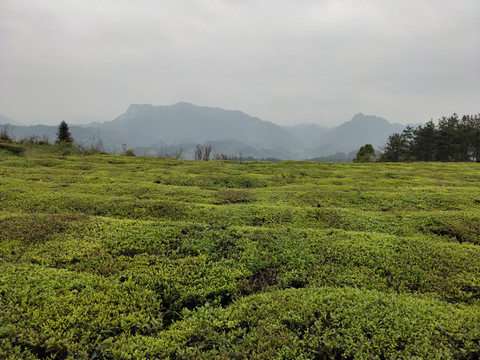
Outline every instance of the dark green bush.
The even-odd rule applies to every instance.
[[[69,228],[69,224],[73,222],[85,221],[89,218],[84,215],[65,215],[61,214],[49,215],[30,214],[0,219],[0,239],[20,240],[24,245],[35,244],[51,240],[55,236],[65,231]]]
[[[14,143],[8,142],[2,142],[4,141],[0,142],[0,150],[3,150],[14,155],[19,156],[24,154],[26,150],[25,147],[22,146]]]
[[[219,190],[217,193],[217,198],[220,204],[226,204],[245,203],[249,202],[250,198],[249,197],[249,193],[248,191],[243,189],[239,190],[236,190],[232,189],[230,190]]]

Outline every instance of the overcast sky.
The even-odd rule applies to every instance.
[[[480,0],[150,0],[0,0],[0,114],[25,123],[58,123],[61,119],[75,124],[82,116],[111,120],[123,113],[131,103],[169,105],[180,101],[240,111],[283,125],[307,122],[331,126],[349,120],[357,112],[384,117],[392,122],[409,123],[424,122],[453,114],[480,114]]]

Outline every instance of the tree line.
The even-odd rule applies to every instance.
[[[409,126],[404,129],[402,133],[395,133],[389,137],[379,161],[392,162],[429,161],[452,162],[480,162],[480,114],[474,115],[465,115],[460,118],[456,113],[451,116],[439,119],[437,125],[431,120],[424,125],[416,127]]]

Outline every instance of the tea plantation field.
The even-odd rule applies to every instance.
[[[468,163],[355,164],[292,162],[273,163],[251,162],[202,162],[104,155],[82,156],[43,155],[11,156],[4,153],[0,155],[0,358],[12,359],[434,359],[478,359],[480,355],[480,164]]]

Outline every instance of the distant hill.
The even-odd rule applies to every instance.
[[[56,139],[58,126],[38,125],[32,125],[30,126],[10,126],[8,130],[9,136],[18,141],[33,136],[37,136],[41,138],[45,136],[53,143]],[[98,129],[91,127],[86,128],[79,126],[69,125],[69,129],[72,135],[77,142],[87,145],[90,144],[100,137]]]
[[[329,128],[315,124],[302,123],[291,126],[283,126],[295,139],[299,147],[299,148],[303,149],[312,147],[316,145],[320,134],[327,132]]]
[[[75,140],[87,145],[100,138],[108,151],[120,152],[123,144],[135,150],[137,154],[162,155],[168,148],[170,153],[176,147],[183,147],[187,159],[192,157],[195,144],[212,144],[214,153],[249,156],[257,158],[271,158],[300,160],[307,159],[331,159],[335,161],[350,161],[352,154],[367,142],[377,148],[386,142],[389,135],[403,130],[404,126],[399,124],[390,124],[387,120],[374,116],[367,116],[360,113],[354,116],[351,120],[332,128],[327,128],[313,124],[302,124],[285,127],[248,115],[242,112],[194,105],[189,103],[182,102],[169,106],[160,106],[131,104],[125,113],[111,121],[78,126],[70,124],[70,130]],[[40,136],[47,135],[52,142],[56,139],[57,126],[12,126],[11,132],[17,140],[33,135]]]
[[[10,124],[11,125],[18,125],[20,126],[24,124],[19,123],[19,122],[12,119],[6,116],[0,114],[0,125]]]
[[[167,144],[186,143],[203,143],[207,141],[224,141],[235,140],[254,147],[277,148],[292,146],[289,132],[277,125],[248,115],[239,111],[233,111],[216,108],[196,106],[188,103],[181,102],[171,106],[131,105],[126,112],[115,119],[100,126],[101,132],[112,131],[120,135],[125,135],[125,141],[135,146],[142,144],[152,144],[160,141]]]
[[[305,150],[306,154],[311,157],[325,156],[340,152],[347,153],[357,149],[366,144],[372,144],[374,148],[378,148],[386,143],[389,136],[394,133],[402,131],[406,126],[397,123],[391,124],[385,119],[375,116],[368,116],[361,113],[358,113],[349,121],[325,131],[318,136],[315,142],[317,145]]]

